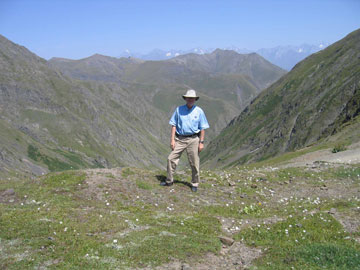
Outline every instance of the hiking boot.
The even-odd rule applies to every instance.
[[[172,186],[173,184],[173,182],[169,182],[163,181],[159,184],[162,186]]]
[[[197,192],[197,187],[196,186],[192,186],[191,188],[192,192]]]

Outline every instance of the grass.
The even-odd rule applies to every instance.
[[[136,179],[136,185],[140,188],[145,190],[149,190],[153,189],[153,185],[148,183],[149,182],[143,181],[138,179],[137,181]]]
[[[256,246],[260,246],[267,249],[266,255],[257,260],[258,269],[356,269],[360,269],[360,245],[355,243],[355,241],[347,239],[348,233],[344,232],[342,227],[331,215],[319,213],[320,214],[310,215],[305,218],[301,216],[293,217],[277,223],[271,226],[252,227],[237,235],[235,239],[242,239],[249,245]]]
[[[324,184],[335,184],[340,181],[346,183],[349,189],[359,186],[358,167],[340,167],[316,172],[293,168],[275,170],[252,168],[248,166],[225,171],[203,171],[199,192],[194,195],[182,181],[190,181],[190,171],[185,171],[187,177],[176,175],[177,182],[170,188],[159,187],[159,179],[165,177],[166,171],[150,171],[133,168],[123,168],[120,172],[108,170],[84,173],[76,171],[52,173],[34,180],[1,180],[0,185],[0,195],[5,189],[13,188],[16,195],[0,202],[0,268],[11,269],[55,268],[60,269],[130,269],[147,267],[151,269],[175,260],[192,263],[210,253],[218,255],[222,245],[218,237],[224,234],[244,243],[250,249],[255,247],[263,250],[262,255],[251,264],[258,269],[354,269],[359,265],[360,246],[353,238],[360,234],[358,227],[353,233],[346,232],[341,224],[328,211],[334,207],[339,214],[357,220],[356,211],[360,206],[359,198],[352,196],[341,198],[317,196],[313,185]],[[314,191],[306,197],[290,195],[289,191],[300,188]],[[228,219],[232,225],[221,224]],[[284,185],[290,178],[295,182]],[[229,186],[228,181],[234,182]]]
[[[135,174],[135,173],[132,169],[128,168],[126,168],[122,170],[122,177],[127,178],[127,177]]]
[[[335,170],[331,170],[331,173],[336,177],[342,178],[345,179],[351,179],[355,180],[360,181],[360,167],[356,166],[352,166],[350,167],[341,167]]]
[[[28,145],[27,153],[29,158],[30,158],[35,161],[39,162],[43,162],[48,168],[51,172],[57,171],[61,171],[74,169],[78,169],[80,168],[76,165],[71,164],[61,161],[60,160],[56,158],[50,157],[40,152],[40,150],[36,147],[32,145]],[[68,154],[68,156],[70,156],[73,160],[76,156]],[[75,160],[79,162],[77,159]]]
[[[336,144],[332,150],[332,153],[336,153],[338,152],[345,151],[347,149],[345,145],[346,144],[341,143],[337,143],[339,144]]]
[[[221,245],[217,237],[220,230],[220,223],[216,218],[200,213],[194,213],[190,216],[179,213],[169,213],[165,216],[158,217],[158,209],[139,201],[126,202],[119,196],[114,197],[106,196],[106,200],[109,204],[91,198],[87,191],[88,186],[84,181],[86,175],[76,172],[66,172],[62,173],[54,173],[33,181],[19,181],[11,185],[16,193],[16,204],[0,204],[0,247],[3,252],[0,256],[0,268],[13,269],[28,269],[44,267],[47,263],[58,269],[114,269],[120,265],[124,267],[145,266],[150,265],[154,266],[167,262],[173,258],[185,259],[189,256],[195,256],[208,252],[218,252]],[[137,181],[136,185],[139,189],[150,190],[153,185],[145,181]],[[122,172],[125,177],[136,176],[132,169],[127,169]],[[10,184],[5,182],[0,184],[0,190],[8,188]],[[108,181],[118,181],[113,177],[109,177]]]

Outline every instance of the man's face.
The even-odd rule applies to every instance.
[[[192,98],[186,97],[185,101],[186,100],[187,105],[192,106],[194,105],[196,99],[194,98]]]

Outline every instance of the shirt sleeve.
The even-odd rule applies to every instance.
[[[210,127],[204,112],[202,110],[200,114],[199,129],[201,130],[206,129]]]
[[[177,113],[178,109],[176,109],[173,114],[169,122],[170,125],[175,126],[176,126],[178,121],[176,120],[178,120],[178,116]]]

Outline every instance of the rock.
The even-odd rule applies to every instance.
[[[99,165],[105,168],[109,168],[110,167],[109,164],[108,160],[101,156],[97,156],[94,160],[93,163],[97,165]]]
[[[257,187],[257,185],[255,184],[251,184],[251,188],[256,189]]]
[[[335,208],[331,208],[328,212],[330,214],[334,215],[336,213],[336,209]]]
[[[303,225],[300,223],[296,224],[297,227],[301,228]]]
[[[189,270],[192,268],[187,264],[182,264],[181,269],[182,270]]]
[[[235,186],[237,184],[234,182],[230,181],[228,182],[229,186]]]
[[[15,193],[14,189],[9,189],[5,190],[2,194],[4,196],[11,196],[15,194]]]
[[[220,240],[224,245],[228,246],[230,246],[234,243],[234,239],[228,237],[222,236],[218,238],[220,239]]]
[[[176,237],[176,234],[171,233],[166,231],[162,231],[162,233],[161,231],[159,235],[162,236],[167,236]]]

